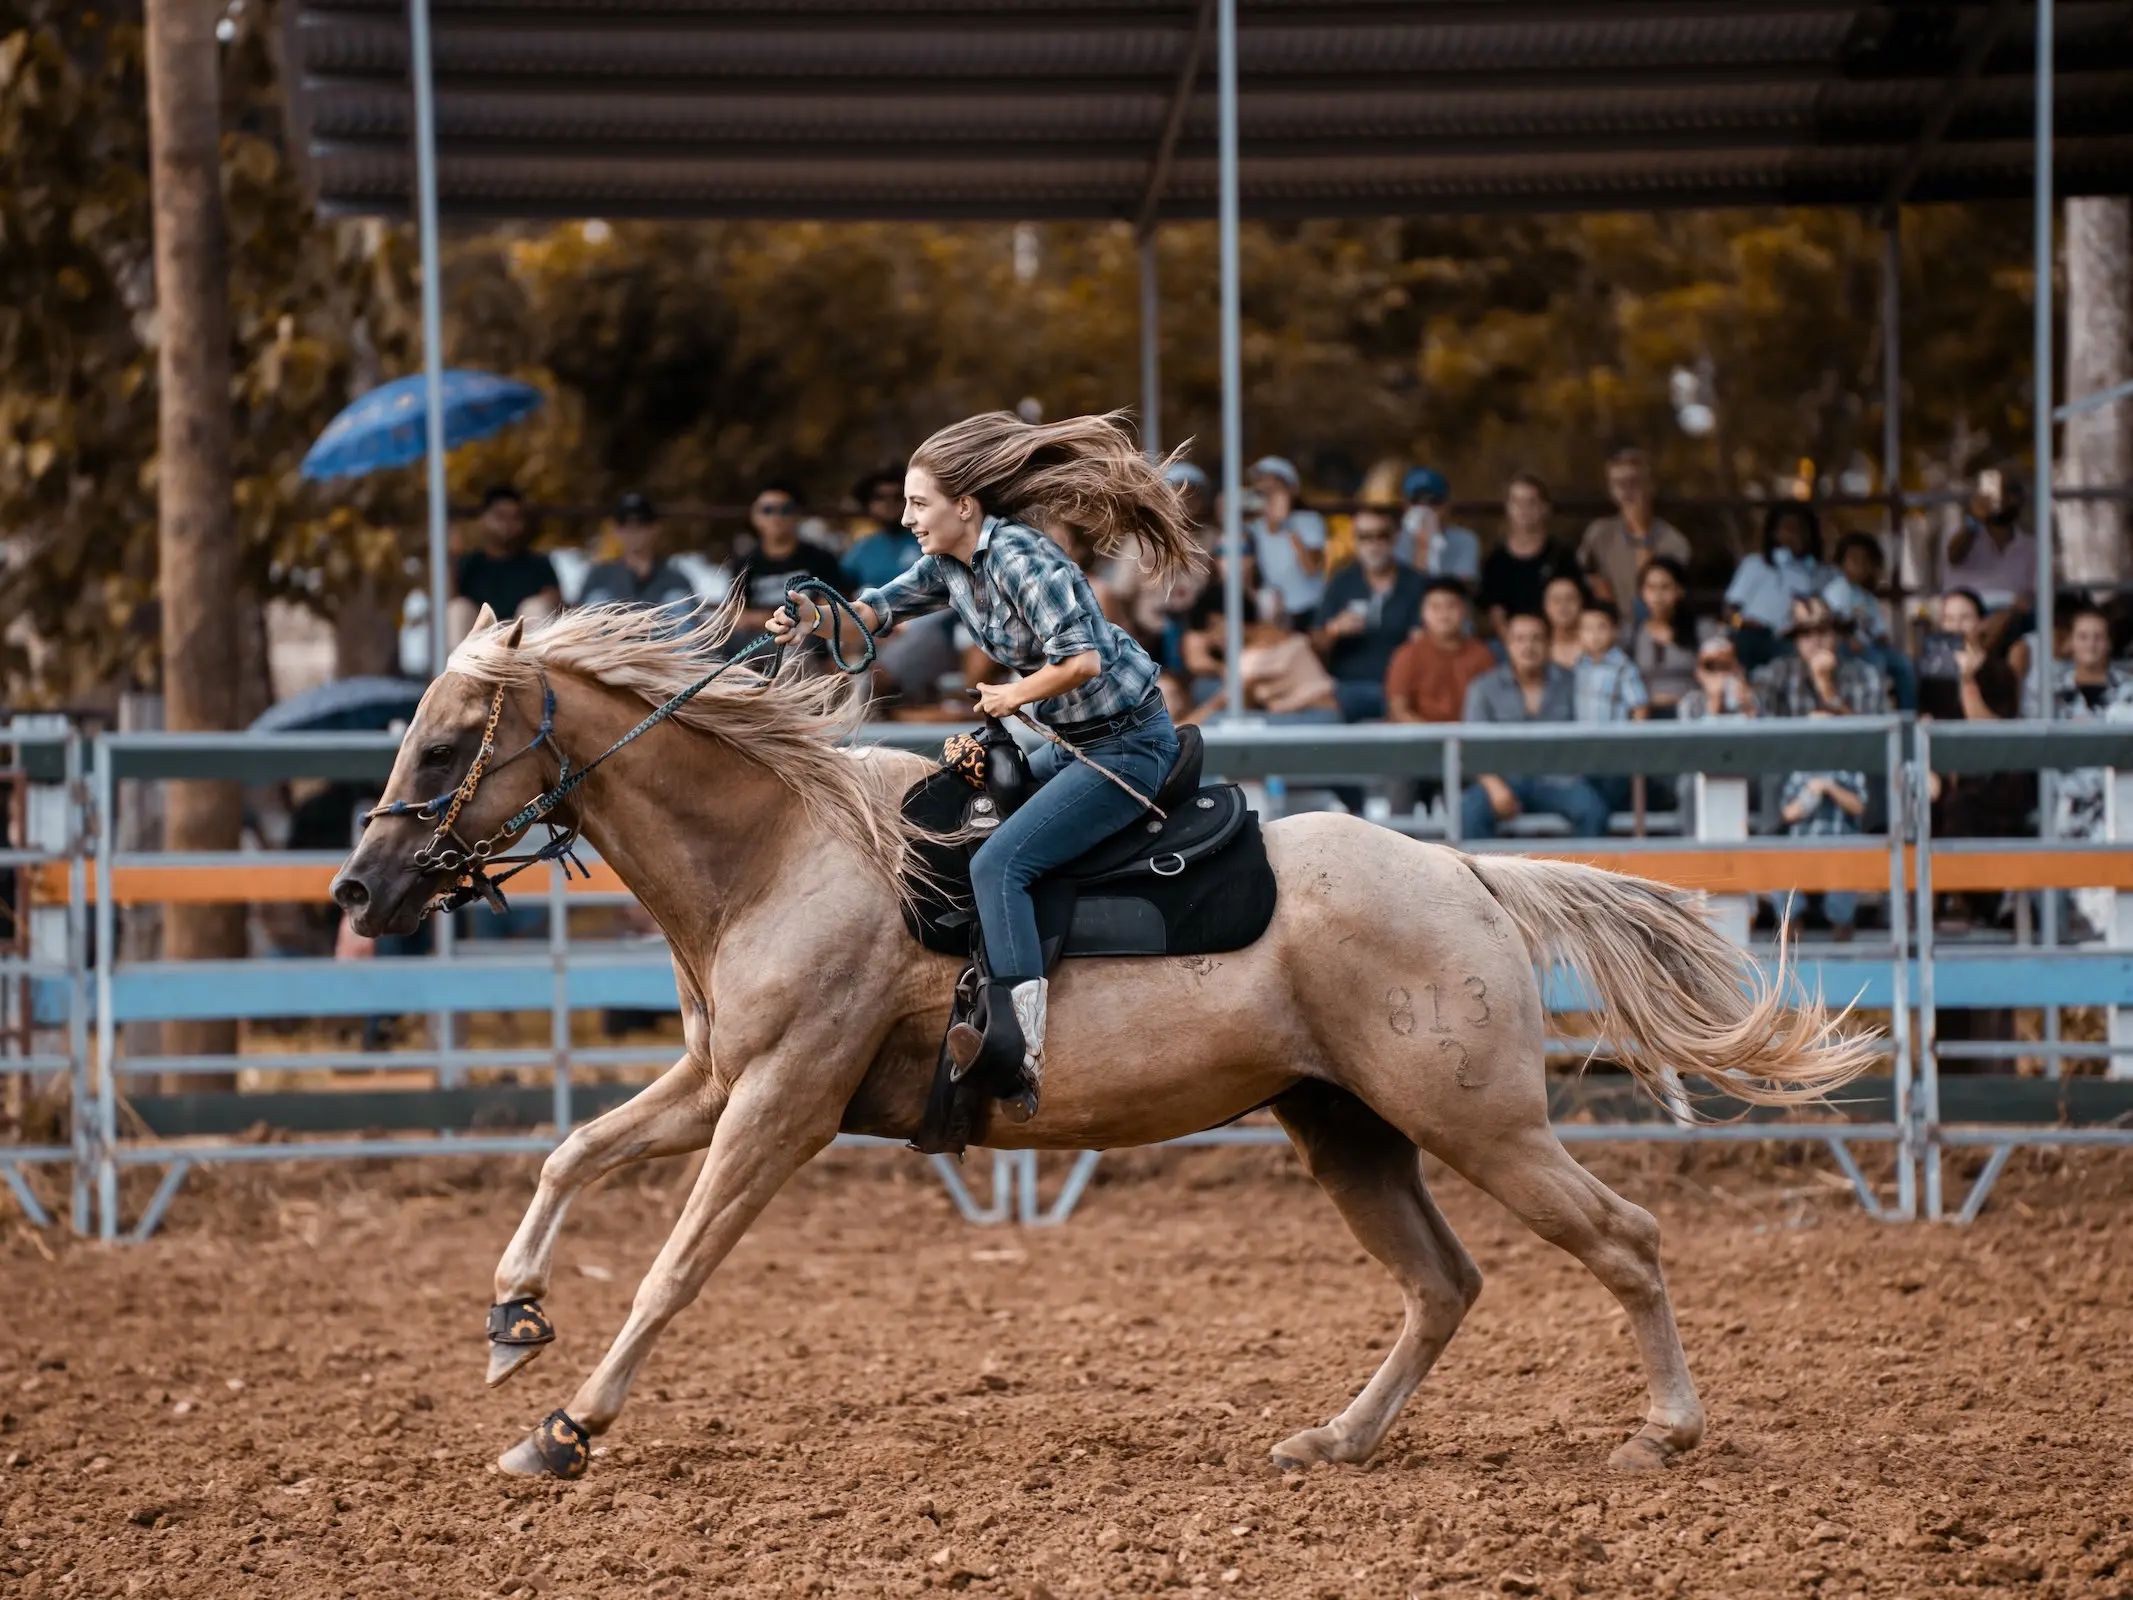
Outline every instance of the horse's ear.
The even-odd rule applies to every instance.
[[[521,643],[525,622],[524,616],[516,616],[500,642],[503,648],[516,649]]]
[[[484,602],[472,624],[471,632],[478,633],[483,632],[496,626],[498,620],[490,604]]]

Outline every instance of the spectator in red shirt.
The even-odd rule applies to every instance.
[[[1497,665],[1492,651],[1467,631],[1467,602],[1464,587],[1454,578],[1434,578],[1425,585],[1421,626],[1393,656],[1385,681],[1389,719],[1396,722],[1454,722],[1460,719],[1468,684]]]

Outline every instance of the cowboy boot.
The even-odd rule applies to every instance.
[[[1019,1123],[1028,1121],[1037,1112],[1043,1070],[1048,988],[1046,979],[1039,978],[1014,985],[1010,996],[1012,1011],[1023,1039],[1024,1053],[1020,1067],[1023,1087],[1018,1094],[1004,1099],[1003,1110],[1010,1120]]]

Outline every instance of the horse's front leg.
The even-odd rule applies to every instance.
[[[567,1209],[577,1194],[611,1171],[632,1162],[691,1152],[710,1143],[725,1098],[705,1064],[694,1056],[686,1056],[631,1100],[578,1127],[543,1163],[536,1194],[496,1269],[487,1385],[495,1387],[536,1359],[554,1335],[537,1302],[550,1286],[553,1250]]]
[[[797,1169],[834,1139],[855,1072],[826,1071],[821,1055],[797,1050],[755,1063],[742,1076],[720,1116],[702,1172],[675,1227],[637,1291],[629,1318],[593,1373],[580,1386],[565,1409],[552,1415],[498,1460],[504,1472],[578,1477],[589,1463],[590,1437],[604,1432],[618,1416],[637,1371],[664,1327],[690,1302],[768,1202]]]

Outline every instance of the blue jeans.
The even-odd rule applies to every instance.
[[[1824,915],[1832,927],[1852,924],[1855,920],[1859,895],[1851,891],[1825,891],[1820,896]],[[1798,891],[1786,891],[1781,894],[1766,894],[1762,897],[1782,923],[1804,915],[1806,895]]]
[[[1570,823],[1574,835],[1581,838],[1605,837],[1610,807],[1592,783],[1579,777],[1527,777],[1506,780],[1523,813],[1547,813],[1562,816]],[[1486,789],[1477,782],[1469,786],[1462,797],[1462,836],[1466,839],[1493,839],[1497,821]]]
[[[1350,723],[1385,720],[1389,714],[1388,702],[1383,682],[1376,680],[1336,680],[1335,690],[1342,720]]]
[[[1046,742],[1030,755],[1031,771],[1041,786],[975,853],[970,873],[992,980],[1014,984],[1043,976],[1043,959],[1030,890],[1037,880],[1135,822],[1144,813],[1139,802],[1056,746]],[[1083,753],[1151,799],[1169,773],[1178,755],[1178,735],[1159,699],[1136,727],[1079,746]]]

